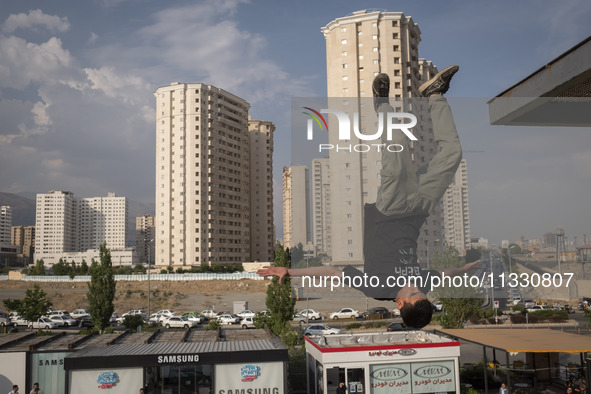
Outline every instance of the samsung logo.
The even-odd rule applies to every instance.
[[[158,356],[156,361],[160,364],[173,363],[195,363],[199,361],[199,355],[184,354],[182,355],[172,355]]]

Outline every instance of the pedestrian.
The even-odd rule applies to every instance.
[[[144,394],[145,393],[145,389],[144,388],[140,388],[139,392],[140,394]]]
[[[33,390],[31,390],[30,394],[43,394],[43,390],[40,389],[39,385],[40,384],[36,382],[33,386]]]
[[[425,270],[418,265],[416,250],[421,228],[429,215],[439,204],[441,198],[453,180],[462,156],[460,143],[450,107],[443,94],[447,92],[452,77],[458,70],[459,66],[449,66],[419,87],[420,94],[428,100],[435,140],[438,145],[437,152],[430,161],[417,170],[412,158],[412,149],[407,137],[400,133],[391,135],[392,140],[381,140],[386,143],[394,142],[402,148],[398,152],[382,151],[380,182],[376,202],[365,204],[363,224],[364,228],[363,237],[364,271],[360,271],[351,265],[342,270],[333,266],[294,269],[282,267],[265,267],[257,271],[259,276],[278,276],[280,284],[284,277],[292,276],[325,277],[338,277],[369,297],[379,300],[390,300],[395,302],[402,318],[407,327],[419,329],[430,323],[432,316],[432,305],[425,295],[430,285],[429,278],[445,276],[452,277],[464,274],[478,266],[479,260],[458,268],[445,268],[441,270]],[[390,80],[388,74],[379,74],[373,81],[374,107],[379,116],[396,112],[389,104]],[[365,278],[377,277],[382,285],[373,286]],[[396,277],[395,283],[386,281],[392,277]]]
[[[505,385],[504,381],[499,389],[499,394],[509,394],[509,390],[506,384]]]
[[[13,385],[12,387],[12,391],[11,391],[7,394],[19,394],[18,392],[19,388],[18,385]]]
[[[340,382],[339,385],[336,390],[336,394],[346,394],[347,390],[347,389],[344,383],[342,382]]]

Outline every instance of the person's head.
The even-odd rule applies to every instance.
[[[12,392],[17,392],[19,388],[18,385],[13,385],[12,390],[14,391]]]
[[[415,285],[409,284],[399,290],[395,301],[400,312],[400,316],[407,327],[418,329],[422,328],[430,323],[433,311],[431,302],[427,299],[425,294],[417,287]]]
[[[139,392],[140,394],[144,394],[145,392],[144,388],[140,388]]]
[[[507,387],[505,383],[502,383],[501,388],[506,389]]]
[[[34,389],[39,389],[39,384],[38,383],[34,383],[33,387],[34,385]]]
[[[567,387],[566,393],[569,394],[573,393],[573,391],[572,387]]]

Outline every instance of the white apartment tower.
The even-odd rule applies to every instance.
[[[267,235],[272,225],[272,183],[269,170],[272,166],[272,123],[252,121],[249,133],[248,102],[215,86],[197,83],[173,83],[156,91],[156,242],[155,247],[156,265],[198,266],[202,264],[239,263],[251,260],[251,256],[268,261],[270,238],[252,237],[253,230]],[[252,244],[259,244],[261,251],[252,252]]]
[[[11,239],[12,217],[12,206],[0,206],[0,246],[6,246],[11,245]]]
[[[250,141],[250,189],[251,223],[250,230],[251,238],[250,243],[251,261],[273,261],[275,242],[273,199],[273,134],[276,126],[271,122],[256,120],[249,120],[248,125]]]
[[[124,250],[126,245],[127,213],[127,199],[123,197],[118,197],[113,193],[108,193],[107,197],[97,197],[76,199],[71,191],[51,191],[45,194],[37,194],[36,205],[35,252],[35,260],[44,259],[51,264],[56,256],[65,252],[84,252],[91,249],[98,250],[104,241],[111,250]]]
[[[438,71],[431,63],[419,58],[418,47],[421,32],[417,24],[409,17],[400,12],[377,12],[358,11],[349,16],[336,19],[321,29],[326,39],[327,63],[327,93],[329,98],[361,98],[357,101],[352,101],[360,115],[360,130],[376,131],[374,123],[364,120],[364,113],[374,117],[372,85],[373,79],[380,73],[386,73],[390,78],[390,104],[398,111],[409,111],[421,120],[412,133],[420,140],[411,144],[413,159],[418,168],[430,160],[436,149],[427,106],[404,99],[419,97],[418,86]],[[363,204],[375,202],[380,181],[381,153],[375,150],[363,153],[330,152],[329,159],[331,191],[331,205],[332,265],[354,264],[361,265],[363,260]],[[440,212],[436,212],[429,217],[422,228],[417,253],[420,262],[426,261],[429,247],[432,251],[437,239],[442,238],[443,224]],[[335,132],[329,134],[329,143],[339,144]],[[364,142],[352,135],[350,144],[355,145]]]
[[[318,254],[332,255],[331,218],[331,198],[330,175],[330,163],[328,158],[318,158],[312,160],[312,199],[313,221],[313,241]]]
[[[470,233],[469,202],[468,198],[467,169],[466,161],[462,160],[456,172],[453,182],[447,190],[442,200],[442,204],[444,213],[445,235],[445,242],[450,245],[456,247],[462,256],[470,246],[471,242]]]
[[[308,168],[299,164],[298,166],[284,167],[283,172],[283,204],[284,226],[284,247],[289,248],[296,247],[300,242],[305,249],[311,239],[310,212],[310,204],[309,181]]]

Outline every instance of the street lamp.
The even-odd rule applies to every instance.
[[[148,319],[151,315],[150,302],[150,292],[151,294],[150,287],[150,276],[151,256],[151,245],[154,240],[155,239],[151,239],[148,243],[148,292]]]
[[[492,254],[492,249],[496,246],[493,244],[489,250],[490,269],[491,275],[491,298],[493,306],[494,308],[494,275],[493,271]],[[496,315],[496,309],[495,311],[495,317]]]

